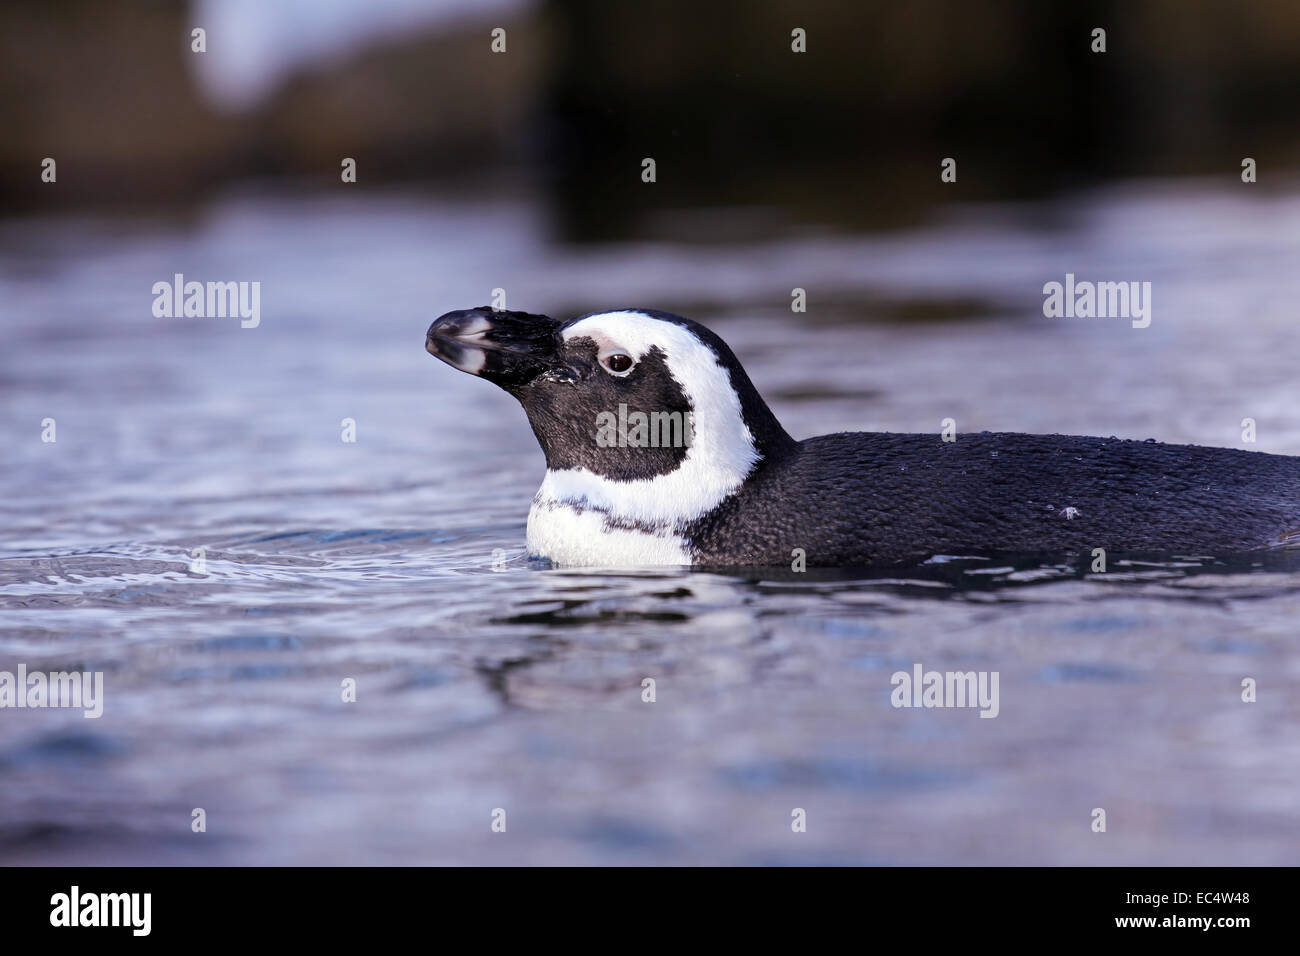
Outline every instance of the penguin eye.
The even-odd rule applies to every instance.
[[[613,352],[601,358],[603,365],[610,371],[616,374],[623,375],[628,374],[635,363],[631,356],[624,352]]]

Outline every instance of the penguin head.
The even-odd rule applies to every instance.
[[[681,492],[689,499],[661,507],[623,509],[685,518],[714,504],[736,489],[762,460],[787,451],[794,444],[759,396],[738,360],[722,340],[704,326],[669,313],[646,310],[625,310],[588,314],[562,323],[544,315],[494,310],[487,307],[446,313],[428,328],[426,350],[453,367],[493,382],[520,401],[545,455],[549,472],[588,476],[609,492],[609,483],[655,482],[652,498]]]

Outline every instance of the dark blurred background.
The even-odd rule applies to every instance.
[[[7,212],[104,204],[189,202],[234,181],[275,176],[325,188],[338,183],[341,157],[355,157],[365,186],[521,178],[545,189],[562,235],[575,239],[657,234],[673,208],[784,206],[779,222],[867,227],[907,224],[943,195],[938,160],[957,156],[963,198],[1033,197],[1114,177],[1216,173],[1235,178],[1243,155],[1255,156],[1273,172],[1300,162],[1300,5],[1291,0],[909,1],[660,0],[656,2],[408,0],[195,0],[49,0],[0,8],[0,208]],[[758,228],[751,219],[693,218],[697,237]],[[47,155],[59,161],[59,189],[42,188],[38,164]],[[648,155],[658,162],[657,189],[644,189],[639,164]],[[791,53],[791,29],[806,29],[808,54]],[[207,53],[190,52],[190,30],[205,28]],[[1105,27],[1107,53],[1091,53],[1091,29]],[[506,30],[506,53],[491,53],[491,29]]]

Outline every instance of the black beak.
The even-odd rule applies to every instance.
[[[433,322],[426,335],[426,349],[437,358],[462,371],[482,377],[507,390],[519,388],[542,374],[559,381],[574,381],[574,372],[558,359],[562,343],[559,331],[560,323],[546,316],[481,307],[473,309],[448,312]]]

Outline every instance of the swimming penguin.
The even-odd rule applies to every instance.
[[[448,312],[429,326],[425,348],[440,360],[502,387],[521,403],[545,456],[547,471],[527,517],[528,552],[564,566],[789,565],[801,555],[808,566],[870,566],[923,560],[933,555],[1048,554],[1107,552],[1213,555],[1269,548],[1300,541],[1300,458],[1226,449],[1101,438],[1010,433],[963,434],[951,442],[936,434],[840,433],[796,441],[782,428],[725,342],[699,323],[657,310],[625,310],[588,314],[562,323],[547,316],[485,308]]]

